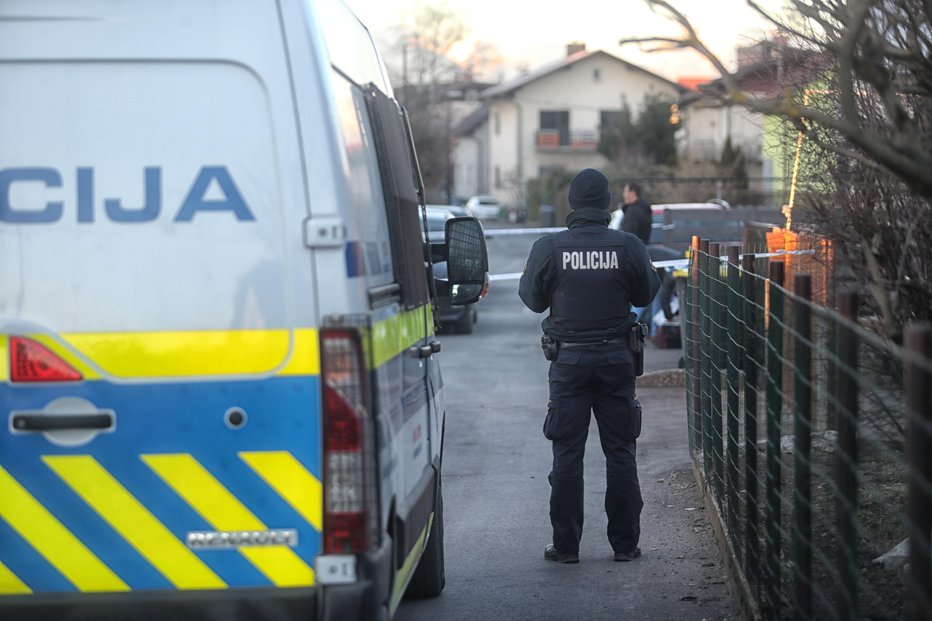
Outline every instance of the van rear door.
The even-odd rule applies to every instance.
[[[279,15],[274,2],[229,7],[226,3],[10,2],[0,8],[0,388],[0,605],[62,594],[160,592],[159,600],[188,591],[313,585],[313,560],[321,545],[319,361],[313,288],[295,292],[294,282],[309,280],[300,226],[306,215],[295,121]]]

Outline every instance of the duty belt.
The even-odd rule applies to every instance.
[[[560,347],[567,348],[580,347],[584,347],[607,344],[620,343],[627,342],[627,337],[617,337],[610,339],[605,339],[597,341],[585,342],[560,342]]]

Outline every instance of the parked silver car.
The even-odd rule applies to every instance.
[[[502,211],[502,207],[498,200],[495,196],[481,195],[470,197],[465,206],[468,214],[481,220],[497,220],[501,218]]]

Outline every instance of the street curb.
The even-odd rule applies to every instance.
[[[670,369],[668,370],[663,370],[648,372],[637,378],[636,386],[644,388],[665,387],[685,387],[685,373],[683,369]]]

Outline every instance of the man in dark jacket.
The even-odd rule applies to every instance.
[[[623,197],[624,203],[622,210],[624,217],[621,223],[621,230],[634,234],[646,245],[650,243],[650,239],[652,223],[652,211],[650,203],[641,197],[641,187],[636,183],[629,183],[623,187]]]
[[[631,305],[646,306],[659,289],[659,280],[642,242],[632,234],[607,228],[611,195],[607,178],[595,169],[583,169],[570,182],[569,203],[573,210],[566,219],[568,230],[541,238],[533,246],[519,285],[519,297],[534,312],[550,311],[541,324],[545,334],[543,343],[556,342],[545,350],[551,363],[549,374],[550,397],[543,435],[553,442],[553,466],[548,478],[551,486],[550,514],[553,531],[552,543],[545,548],[544,559],[567,563],[577,563],[583,520],[583,457],[591,416],[594,412],[607,465],[607,487],[604,504],[608,517],[608,536],[616,562],[637,559],[642,501],[637,474],[636,441],[641,429],[641,407],[635,396],[635,369],[630,337],[635,320]]]

